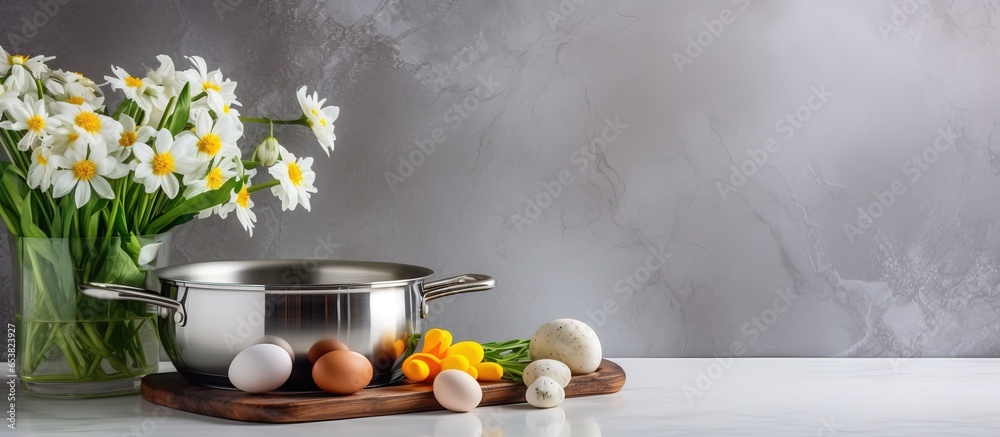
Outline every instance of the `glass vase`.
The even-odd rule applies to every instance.
[[[27,394],[55,397],[98,397],[137,393],[142,376],[157,372],[159,347],[156,335],[156,312],[140,302],[96,300],[77,291],[77,284],[85,282],[101,282],[150,288],[153,284],[147,272],[165,264],[170,245],[168,235],[150,237],[81,239],[77,238],[11,238],[16,302],[16,362],[22,390]]]

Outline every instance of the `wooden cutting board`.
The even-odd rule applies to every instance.
[[[344,396],[310,393],[279,393],[255,394],[205,387],[189,382],[176,372],[147,375],[141,382],[141,396],[149,402],[175,409],[210,416],[251,422],[290,423],[353,418],[438,410],[444,409],[434,398],[430,384],[403,384],[367,389],[351,395]],[[626,377],[622,367],[604,359],[597,371],[587,375],[574,376],[565,390],[567,397],[574,397],[616,393],[623,387]],[[526,387],[523,383],[503,382],[482,382],[483,398],[480,406],[520,403],[525,402]]]

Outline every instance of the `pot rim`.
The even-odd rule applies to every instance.
[[[298,259],[281,259],[277,260],[247,260],[213,261],[182,264],[156,269],[150,273],[159,280],[174,286],[193,286],[218,290],[279,292],[290,291],[347,291],[404,286],[424,279],[434,274],[433,270],[425,267],[407,264],[373,261]]]

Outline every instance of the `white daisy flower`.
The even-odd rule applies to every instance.
[[[237,83],[223,77],[221,71],[217,69],[210,72],[207,69],[207,65],[203,58],[196,56],[187,57],[196,68],[184,71],[192,96],[205,92],[208,99],[192,102],[192,107],[198,106],[211,108],[213,107],[220,108],[226,105],[242,105],[236,100],[235,91]]]
[[[43,147],[49,148],[52,153],[59,155],[64,154],[66,150],[86,147],[86,143],[81,137],[79,133],[71,126],[60,125],[50,134],[45,137],[42,143]]]
[[[60,169],[55,172],[53,183],[53,198],[59,198],[67,194],[75,189],[75,204],[78,208],[82,207],[91,199],[91,189],[101,198],[110,199],[114,198],[114,191],[106,178],[114,178],[120,171],[120,167],[113,157],[108,156],[102,148],[81,147],[76,149],[68,149],[64,155],[51,155],[49,161]]]
[[[169,99],[164,94],[164,88],[156,84],[149,78],[140,78],[129,75],[123,68],[112,66],[112,70],[117,77],[105,76],[105,79],[109,82],[113,89],[121,90],[125,93],[126,97],[136,102],[140,108],[148,112],[155,107],[161,107],[166,105]]]
[[[66,93],[65,84],[75,79],[69,75],[69,73],[62,70],[51,70],[46,78],[43,82],[46,90],[55,95],[60,95]]]
[[[133,146],[138,143],[147,144],[150,139],[156,134],[156,130],[149,126],[138,126],[134,120],[129,116],[124,114],[120,116],[120,123],[123,128],[118,140],[118,144],[122,153],[119,156],[120,160],[128,157],[131,152]]]
[[[19,93],[14,90],[8,90],[0,83],[0,114],[9,109],[10,107],[18,102]]]
[[[49,116],[45,106],[45,100],[36,100],[33,95],[27,94],[24,99],[11,105],[7,110],[9,117],[12,121],[6,121],[0,122],[0,128],[16,131],[27,130],[25,134],[18,143],[18,150],[25,151],[40,144],[43,137],[53,132],[58,125],[59,121]]]
[[[329,106],[323,107],[326,99],[319,100],[318,93],[314,92],[311,96],[307,95],[307,88],[304,86],[297,91],[297,98],[304,115],[306,116],[309,126],[328,156],[334,149],[334,145],[336,138],[334,131],[334,122],[339,116],[339,107],[335,106]]]
[[[185,84],[185,76],[176,72],[174,64],[172,60],[169,56],[160,54],[155,58],[161,63],[157,69],[148,71],[147,75],[152,82],[157,85],[163,87],[163,91],[166,95],[171,96],[178,95]]]
[[[76,105],[80,105],[84,103],[88,104],[98,112],[103,112],[105,108],[104,102],[105,100],[103,96],[98,94],[86,95],[65,94],[58,97],[56,101]]]
[[[229,104],[223,103],[219,107],[213,106],[218,104],[218,102],[214,103],[210,102],[211,110],[214,111],[217,117],[229,117],[232,121],[236,129],[242,134],[244,131],[244,126],[240,118],[240,113],[238,109]]]
[[[248,188],[250,184],[248,179],[239,192],[234,192],[231,197],[230,203],[235,205],[235,209],[236,215],[241,224],[251,237],[253,236],[254,223],[256,222],[256,215],[252,210],[254,203],[251,198]]]
[[[177,175],[186,176],[199,168],[198,164],[192,157],[191,151],[188,147],[175,142],[169,130],[162,129],[156,133],[155,142],[155,149],[144,143],[138,143],[131,147],[138,163],[135,169],[135,179],[143,183],[147,193],[152,193],[161,188],[168,197],[172,199],[177,195],[180,187]]]
[[[46,90],[55,96],[56,100],[59,101],[79,105],[86,102],[99,111],[103,109],[104,98],[94,82],[80,73],[76,72],[70,72],[59,70],[54,70],[49,73],[48,77],[44,82]]]
[[[31,57],[24,55],[18,55],[10,54],[0,47],[0,76],[8,76],[3,85],[8,89],[12,89],[22,94],[29,92],[35,92],[37,89],[34,80],[42,77],[42,74],[47,73],[49,69],[44,63],[48,61],[54,59],[54,57],[37,56]]]
[[[221,188],[224,184],[237,175],[237,167],[234,159],[221,159],[218,163],[209,166],[204,170],[192,174],[187,176],[184,181],[186,187],[184,195],[187,198],[209,191]]]
[[[313,185],[315,174],[311,168],[313,157],[297,158],[291,152],[287,152],[278,163],[268,169],[269,173],[281,184],[271,188],[271,192],[282,201],[282,210],[294,210],[300,203],[308,212],[310,209],[309,196],[318,191]]]
[[[52,179],[54,174],[57,169],[56,165],[51,162],[51,152],[49,148],[45,147],[40,147],[33,150],[27,177],[27,183],[30,188],[37,188],[45,192],[52,184]]]
[[[211,116],[207,111],[200,111],[195,121],[195,127],[193,131],[184,131],[177,136],[176,142],[185,147],[194,146],[197,150],[197,158],[201,161],[211,161],[240,155],[240,151],[236,143],[242,134],[236,127],[231,117],[225,116],[220,117],[213,123]]]
[[[241,120],[239,119],[240,113],[237,108],[231,106],[224,103],[221,107],[208,107],[202,106],[196,107],[192,107],[189,114],[189,118],[188,122],[192,124],[196,124],[198,119],[202,113],[208,113],[210,118],[219,118],[226,117],[230,118],[237,131],[242,134],[244,131],[244,126]]]
[[[63,102],[56,102],[52,106],[56,113],[53,117],[60,121],[63,125],[68,126],[76,132],[88,144],[106,147],[108,153],[120,150],[119,141],[123,128],[119,122],[110,117],[95,112],[95,108],[86,102],[76,105]]]
[[[221,219],[226,219],[229,213],[235,210],[237,206],[233,200],[232,195],[229,202],[217,205],[212,208],[201,211],[198,216],[200,218],[207,218],[213,215],[219,215]],[[244,180],[247,187],[251,185],[251,179],[256,175],[257,171],[256,169],[247,170],[243,165],[241,160],[233,159],[236,164],[236,172],[239,177]]]

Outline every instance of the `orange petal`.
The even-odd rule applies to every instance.
[[[430,375],[430,369],[426,362],[419,360],[408,360],[403,363],[402,370],[407,378],[414,382],[421,382],[427,379]]]
[[[448,356],[441,361],[441,370],[456,369],[465,372],[470,366],[470,362],[465,356],[457,354],[453,354]]]
[[[447,349],[451,346],[453,338],[451,333],[445,330],[437,328],[434,328],[427,331],[424,336],[424,343],[422,352],[434,355],[440,358],[445,358]]]
[[[408,357],[404,362],[404,376],[407,363],[414,361],[419,361],[424,363],[428,369],[426,374],[428,375],[419,381],[430,381],[434,379],[441,370],[441,362],[437,357],[426,353],[416,353]]]
[[[478,375],[477,379],[480,381],[501,381],[503,376],[503,368],[498,363],[490,362],[480,363],[472,365],[478,371]]]
[[[482,362],[484,355],[484,350],[480,343],[473,341],[464,341],[454,344],[448,349],[446,355],[449,356],[456,354],[458,354],[466,357],[470,364],[476,364]]]

